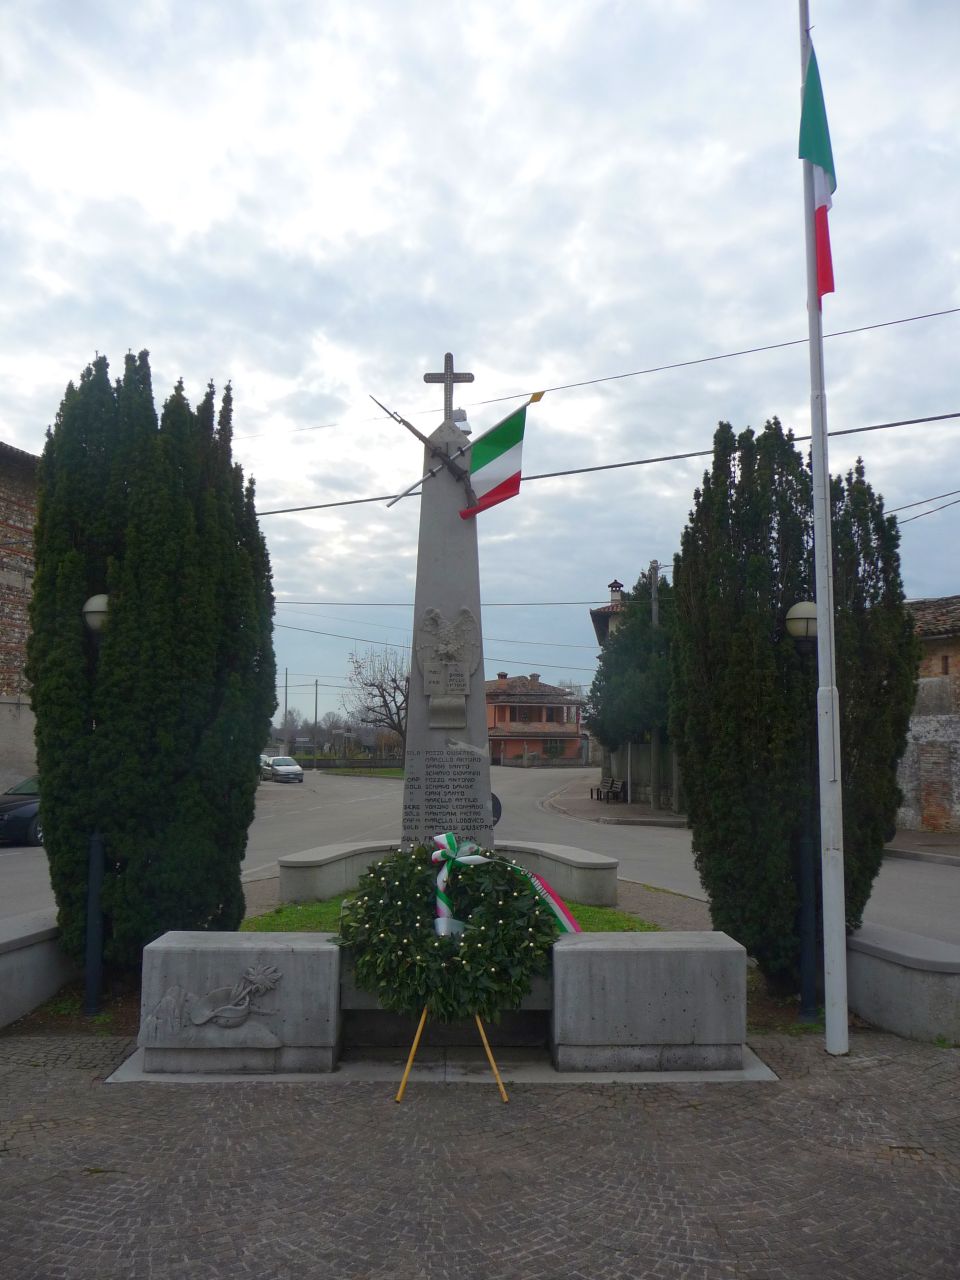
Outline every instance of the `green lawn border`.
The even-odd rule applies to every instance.
[[[354,895],[349,893],[322,901],[284,904],[272,911],[244,920],[240,927],[242,931],[263,932],[338,932],[341,906],[344,900]],[[568,906],[584,932],[660,931],[658,926],[627,913],[611,908],[568,902]]]

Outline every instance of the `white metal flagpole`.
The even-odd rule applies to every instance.
[[[817,714],[820,797],[820,833],[823,911],[826,1050],[833,1055],[843,1055],[849,1050],[847,1000],[846,935],[839,704],[836,674],[830,485],[823,361],[822,317],[818,287],[813,166],[810,160],[803,161],[811,399],[811,426],[813,479],[815,579],[817,622],[818,674]],[[811,52],[808,0],[800,0],[802,80],[804,84]]]

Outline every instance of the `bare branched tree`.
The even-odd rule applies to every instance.
[[[351,689],[341,698],[345,713],[357,722],[391,731],[399,737],[401,744],[405,744],[409,679],[409,655],[401,650],[377,650],[350,654],[347,678]]]
[[[349,728],[349,722],[346,717],[336,712],[328,711],[321,716],[318,722],[320,729],[329,734],[337,730],[341,731]]]

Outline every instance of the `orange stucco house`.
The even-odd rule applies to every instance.
[[[499,672],[496,679],[485,681],[485,691],[491,764],[578,764],[582,758],[581,700],[567,689],[542,683],[538,673],[512,677],[505,672]]]

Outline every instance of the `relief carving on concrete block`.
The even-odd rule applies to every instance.
[[[470,679],[479,665],[481,650],[480,629],[477,619],[469,609],[461,608],[453,621],[447,621],[439,610],[429,607],[424,614],[415,638],[416,657],[424,678],[424,690],[429,702],[429,727],[434,728],[463,728],[467,725],[466,699],[470,691]]]
[[[170,986],[149,1015],[144,1019],[138,1042],[143,1047],[278,1047],[282,1042],[267,1027],[251,1019],[251,1015],[272,1015],[278,1011],[258,1004],[257,998],[274,989],[282,978],[282,972],[273,965],[258,962],[248,966],[234,985],[215,988],[201,996],[178,985]]]

